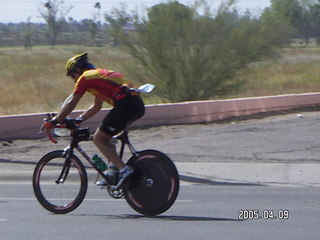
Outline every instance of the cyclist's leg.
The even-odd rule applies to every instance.
[[[110,141],[113,135],[111,135],[103,131],[99,128],[95,132],[93,140],[94,143],[103,155],[119,169],[121,169],[125,167],[125,165],[123,161],[121,161],[116,151],[116,149],[114,145],[110,143]]]
[[[116,187],[120,187],[128,177],[133,174],[133,170],[124,163],[119,157],[117,153],[114,145],[110,143],[111,138],[115,135],[123,130],[126,126],[130,124],[134,121],[143,116],[144,112],[144,105],[140,97],[136,96],[134,97],[128,97],[119,101],[116,106],[112,109],[102,122],[101,126],[97,129],[93,139],[93,142],[109,161],[113,163],[119,170],[119,181]],[[97,183],[98,185],[102,185],[106,184],[102,181]]]
[[[93,139],[94,143],[98,148],[119,170],[126,166],[119,158],[114,145],[110,143],[111,138],[115,135],[124,130],[126,126],[130,124],[144,115],[144,104],[139,96],[129,96],[124,99],[120,100],[116,105],[109,113],[105,118],[99,128],[97,129]]]
[[[115,146],[110,143],[110,141],[112,136],[104,132],[100,129],[97,129],[96,134],[95,132],[94,140],[95,144],[99,149],[107,158],[110,162],[119,169],[119,173],[117,182],[115,188],[117,190],[122,186],[129,176],[131,176],[134,172],[134,170],[130,167],[125,165],[125,164],[119,157],[116,151],[116,150]],[[103,179],[102,181],[98,181],[96,184],[99,186],[104,186],[108,183]]]

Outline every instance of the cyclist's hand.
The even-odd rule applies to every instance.
[[[51,120],[49,121],[45,121],[44,124],[43,124],[41,129],[43,129],[47,132],[51,131],[55,126],[56,125],[55,121]]]
[[[43,125],[45,130],[47,131],[51,131],[54,127],[56,125],[52,123],[52,121],[46,121]]]
[[[40,129],[39,135],[44,129],[48,137],[53,143],[57,143],[57,140],[52,137],[51,135],[51,131],[55,126],[57,123],[57,121],[55,117],[52,118],[52,115],[48,114],[48,118],[43,120],[45,121],[44,122]]]
[[[44,123],[41,128],[42,131],[43,129],[47,132],[51,131],[55,126],[58,123],[56,117],[51,118],[53,119],[46,119]]]

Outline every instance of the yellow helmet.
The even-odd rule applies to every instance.
[[[65,69],[66,70],[66,74],[69,76],[72,71],[77,67],[81,67],[86,65],[87,63],[88,65],[88,53],[83,53],[74,56],[67,61]]]

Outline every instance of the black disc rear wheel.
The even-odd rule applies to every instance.
[[[148,216],[154,216],[163,213],[171,207],[177,198],[179,190],[179,176],[176,167],[169,157],[159,151],[151,150],[146,150],[139,153],[138,157],[133,157],[128,161],[128,165],[134,168],[135,174],[130,179],[124,192],[125,197],[128,203],[133,209],[142,214]]]

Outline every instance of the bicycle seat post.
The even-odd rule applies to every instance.
[[[113,136],[110,141],[110,144],[115,145],[118,143],[118,136]]]
[[[123,157],[125,145],[128,144],[128,132],[126,128],[123,133],[115,138],[117,139],[115,140],[119,140],[121,141],[121,145],[119,155],[120,159],[124,158]]]

